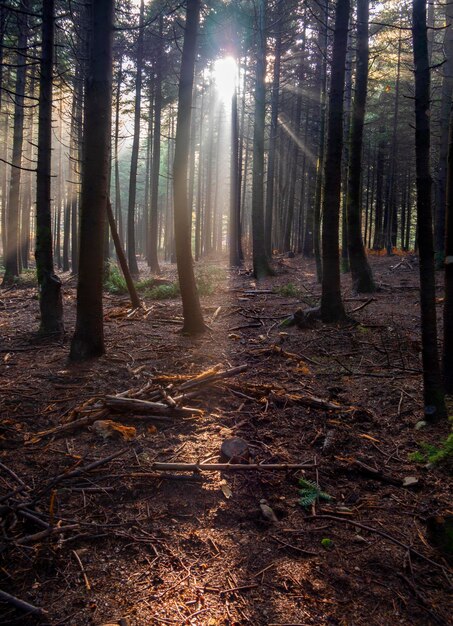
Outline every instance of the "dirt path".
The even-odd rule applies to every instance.
[[[342,327],[317,325],[308,329],[280,326],[280,321],[298,308],[315,304],[319,291],[312,264],[296,259],[280,259],[278,276],[256,285],[247,273],[217,273],[217,293],[203,298],[203,309],[211,331],[193,340],[179,335],[180,301],[146,301],[149,313],[127,318],[124,297],[106,296],[107,356],[84,366],[67,364],[68,344],[42,343],[35,335],[37,307],[34,287],[0,293],[0,408],[3,451],[0,460],[17,478],[0,467],[0,498],[25,484],[25,489],[5,500],[11,507],[2,511],[4,543],[0,588],[48,611],[48,617],[35,623],[82,625],[116,623],[127,616],[130,625],[187,624],[196,625],[449,624],[452,574],[442,556],[429,543],[426,519],[451,507],[451,480],[447,465],[429,469],[408,459],[423,441],[437,444],[448,435],[448,424],[418,431],[413,427],[422,418],[417,289],[418,269],[412,260],[373,258],[376,275],[383,289],[370,300],[345,293],[347,306],[359,324]],[[137,436],[130,442],[102,438],[88,427],[23,446],[30,434],[59,424],[73,408],[92,398],[155,384],[161,374],[193,376],[220,363],[225,368],[246,364],[249,369],[223,385],[208,388],[192,402],[204,415],[178,418],[173,424],[137,425]],[[155,474],[152,462],[218,462],[221,442],[234,435],[249,443],[252,463],[307,463],[302,471]],[[125,454],[100,467],[43,490],[52,478],[124,449]],[[299,503],[299,477],[312,482],[332,497],[302,508]],[[34,624],[34,619],[0,602],[1,624]],[[65,291],[66,326],[70,337],[74,321],[74,291],[68,282]],[[21,538],[42,531],[49,524],[69,527],[40,540],[16,544]],[[32,500],[37,520],[17,512],[17,504]],[[268,522],[259,506],[265,498],[279,521]],[[403,488],[403,479],[415,477],[417,484]]]

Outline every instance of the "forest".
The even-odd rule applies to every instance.
[[[0,0],[0,624],[89,626],[309,626],[451,625],[453,610],[453,0]]]

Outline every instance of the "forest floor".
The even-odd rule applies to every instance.
[[[419,625],[452,623],[452,570],[438,549],[430,542],[430,517],[451,512],[451,463],[429,464],[422,460],[449,435],[449,423],[414,428],[423,419],[417,261],[411,257],[371,257],[379,291],[371,298],[353,296],[349,277],[343,277],[345,304],[358,324],[326,325],[317,322],[305,330],[279,323],[299,308],[314,306],[320,294],[313,263],[297,258],[281,258],[276,261],[277,276],[256,284],[249,272],[215,267],[216,292],[201,299],[209,332],[195,339],[180,335],[182,309],[178,298],[162,301],[145,300],[146,310],[130,315],[126,296],[105,295],[106,356],[83,365],[68,363],[68,350],[75,319],[75,280],[64,277],[66,341],[45,341],[36,334],[38,311],[36,288],[25,284],[0,293],[0,513],[3,517],[0,562],[0,589],[48,612],[35,618],[0,600],[1,624],[142,625],[180,624],[195,625]],[[249,444],[249,463],[306,465],[301,469],[194,472],[159,471],[155,462],[219,463],[221,443],[231,437],[240,437]],[[103,397],[130,390],[129,397],[168,402],[167,421],[154,421],[139,411],[118,414],[102,408]],[[184,404],[203,411],[177,415],[167,397],[180,393],[183,382],[220,364],[220,371],[246,364],[247,368],[230,378],[214,378],[188,387],[193,393]],[[122,429],[117,439],[108,437],[109,431],[92,425],[94,414],[137,430]],[[85,415],[91,424],[49,435],[36,434]],[[307,507],[300,505],[300,477],[315,484],[314,495],[305,492]],[[267,520],[260,500],[265,499],[278,521]],[[333,499],[315,499],[318,487]],[[163,275],[174,279],[174,266],[167,266]],[[439,275],[439,319],[442,310]]]

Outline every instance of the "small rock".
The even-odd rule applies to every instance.
[[[248,463],[250,456],[250,448],[246,441],[238,437],[233,437],[224,440],[221,446],[221,454],[223,458],[232,463]]]
[[[408,487],[413,486],[418,484],[419,480],[419,479],[413,476],[408,476],[403,479],[403,483],[402,483],[404,487]]]
[[[427,422],[424,420],[419,420],[415,425],[415,430],[419,430],[427,426]]]
[[[279,522],[278,521],[278,519],[271,507],[270,507],[265,499],[261,499],[260,502],[260,507],[263,517],[267,520],[273,523]]]

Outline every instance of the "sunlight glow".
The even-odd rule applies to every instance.
[[[223,102],[227,102],[231,100],[235,89],[237,72],[237,65],[235,59],[232,57],[226,57],[215,60],[213,73],[218,95]]]

